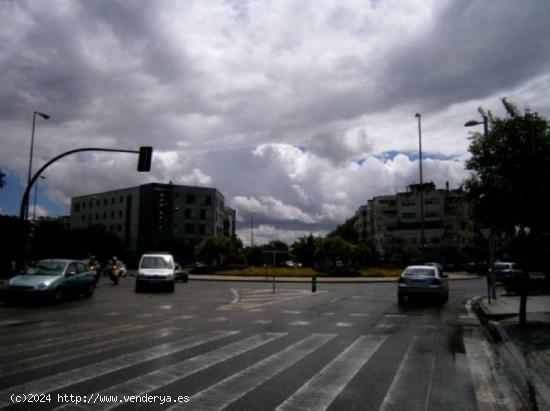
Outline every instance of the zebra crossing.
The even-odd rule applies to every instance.
[[[314,294],[307,290],[299,289],[283,289],[274,291],[272,288],[264,288],[260,289],[256,288],[242,288],[238,289],[232,288],[231,291],[233,293],[234,297],[230,304],[225,305],[219,308],[221,310],[231,310],[239,308],[252,311],[250,312],[262,312],[262,307],[273,304],[289,301],[300,298],[322,295],[325,291],[320,291]]]
[[[45,345],[35,344],[36,338],[44,336],[42,328],[35,328],[17,334],[28,341],[14,344],[26,357],[8,355],[11,346],[6,345],[0,366],[0,408],[12,406],[12,394],[75,392],[87,390],[89,403],[51,403],[49,409],[112,409],[123,405],[126,398],[164,392],[183,394],[189,396],[189,402],[163,404],[164,409],[216,410],[233,407],[268,386],[275,379],[286,373],[299,374],[299,379],[292,382],[289,391],[274,400],[274,405],[264,409],[291,410],[321,410],[329,408],[350,390],[358,376],[384,372],[371,364],[387,355],[383,352],[397,339],[407,339],[403,353],[397,349],[386,368],[395,368],[395,374],[382,389],[383,395],[376,408],[386,410],[406,409],[411,410],[435,409],[430,405],[433,396],[444,383],[434,376],[445,372],[436,329],[425,329],[422,335],[399,335],[392,326],[373,327],[371,332],[350,335],[340,334],[338,327],[332,332],[318,332],[303,328],[278,331],[266,330],[259,332],[233,328],[197,331],[184,325],[151,323],[140,328],[122,328],[116,325],[106,329],[88,329],[91,338],[79,333],[72,336],[52,334]],[[462,338],[465,349],[463,364],[469,371],[471,387],[479,409],[516,409],[518,405],[498,370],[498,361],[481,335],[470,333]],[[109,382],[107,386],[100,386],[94,398],[88,384],[100,379]],[[303,361],[319,363],[311,372],[304,372]],[[10,343],[9,337],[1,337],[0,341]],[[100,397],[111,401],[97,402]],[[104,339],[93,340],[98,335]]]

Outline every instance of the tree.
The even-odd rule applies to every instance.
[[[502,99],[508,118],[494,118],[489,112],[490,128],[486,134],[474,133],[469,150],[472,156],[465,166],[474,173],[466,182],[466,193],[472,205],[474,217],[483,225],[492,229],[521,234],[513,239],[513,257],[529,272],[538,260],[542,260],[542,252],[534,253],[534,244],[540,246],[542,242],[542,233],[550,229],[548,211],[550,204],[550,170],[548,166],[550,159],[550,123],[538,114],[527,110],[522,114],[514,104]],[[526,325],[527,279],[525,275],[522,280],[519,319],[521,325]]]
[[[238,262],[240,263],[244,262],[244,257],[242,249],[242,243],[238,238],[218,237],[204,239],[198,244],[196,250],[197,258],[210,265],[222,266],[228,263]]]
[[[315,262],[315,253],[317,245],[319,239],[315,237],[311,234],[307,236],[303,236],[299,238],[292,244],[290,248],[291,254],[296,261],[300,263],[305,267],[312,267]]]
[[[336,262],[339,260],[347,265],[352,255],[353,247],[350,243],[337,236],[330,237],[327,237],[319,241],[317,245],[316,254],[319,261],[329,261],[332,266],[336,266]]]
[[[339,237],[344,240],[350,243],[355,244],[359,241],[359,235],[356,227],[357,217],[353,216],[345,221],[343,224],[339,225],[331,232],[326,237],[335,237],[333,236]]]
[[[517,107],[505,99],[501,99],[508,114],[507,118],[497,118],[488,113],[490,127],[486,136],[478,132],[473,134],[469,150],[472,156],[465,167],[473,173],[465,185],[467,196],[472,206],[475,219],[485,226],[495,229],[510,230],[515,226],[528,226],[537,231],[549,228],[550,189],[550,124],[545,118],[526,109],[522,115]]]

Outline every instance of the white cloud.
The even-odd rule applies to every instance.
[[[371,197],[403,190],[418,179],[418,129],[414,113],[422,112],[422,140],[425,157],[424,180],[455,187],[462,183],[470,129],[463,127],[481,105],[502,116],[499,99],[502,95],[546,116],[550,115],[550,53],[549,2],[503,0],[499,7],[488,7],[480,0],[401,0],[375,1],[353,0],[259,1],[191,0],[184,3],[167,1],[142,2],[138,8],[127,2],[63,2],[47,9],[30,0],[5,3],[0,9],[0,63],[3,69],[0,90],[0,166],[26,182],[32,110],[44,111],[52,116],[50,120],[37,119],[34,151],[36,168],[63,151],[81,147],[110,147],[136,150],[141,145],[154,145],[152,173],[136,173],[136,155],[128,154],[89,153],[66,157],[45,171],[48,198],[60,205],[57,213],[68,213],[69,197],[153,182],[213,186],[225,194],[245,222],[250,212],[276,220],[278,234],[303,230],[326,231],[349,216]],[[8,211],[5,190],[0,190],[0,207]]]

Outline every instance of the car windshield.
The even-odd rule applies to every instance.
[[[405,270],[404,276],[409,277],[435,277],[435,270],[430,268],[409,268]]]
[[[65,269],[66,263],[58,261],[52,261],[48,260],[46,261],[39,261],[36,265],[27,268],[25,273],[31,275],[42,275],[49,276],[62,275]]]
[[[495,263],[494,268],[497,270],[504,270],[509,269],[511,268],[510,264],[504,263]]]
[[[163,269],[167,268],[169,269],[173,268],[171,260],[168,256],[147,256],[142,259],[140,267],[147,269]]]

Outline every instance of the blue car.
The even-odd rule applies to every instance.
[[[58,302],[63,300],[69,296],[73,296],[82,294],[86,297],[92,297],[95,290],[95,280],[93,274],[85,263],[81,261],[64,259],[48,259],[39,261],[33,265],[26,268],[24,273],[13,277],[8,280],[4,290],[5,298],[7,302],[13,302],[26,299],[34,300],[39,299],[48,299]]]

